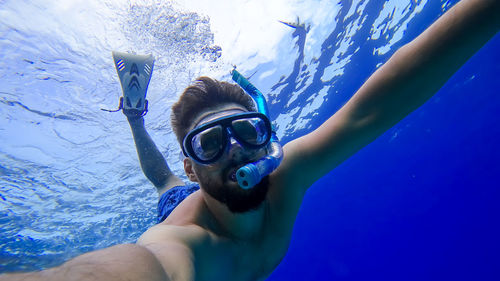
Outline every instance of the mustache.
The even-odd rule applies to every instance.
[[[231,159],[229,163],[228,162],[227,167],[228,168],[224,169],[224,175],[229,173],[229,172],[233,171],[235,167],[238,167],[238,169],[250,163],[252,163],[256,161],[257,160],[253,160],[249,157],[246,157],[246,158],[238,160],[238,161]]]

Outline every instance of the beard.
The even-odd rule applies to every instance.
[[[249,189],[244,189],[238,186],[229,186],[218,183],[217,185],[214,181],[208,180],[204,181],[202,189],[215,199],[227,206],[230,211],[234,213],[244,213],[258,208],[266,198],[268,190],[269,180],[269,176],[266,176],[255,186]]]

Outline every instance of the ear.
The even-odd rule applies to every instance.
[[[190,181],[195,182],[199,182],[197,177],[195,173],[194,174],[193,163],[191,159],[186,157],[183,162],[184,164],[184,169],[187,176]]]

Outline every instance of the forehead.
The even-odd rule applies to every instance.
[[[193,124],[191,128],[192,129],[199,126],[216,119],[244,112],[249,112],[246,108],[238,104],[234,104],[230,103],[232,104],[227,104],[203,111],[194,119]]]

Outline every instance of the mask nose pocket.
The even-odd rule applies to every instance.
[[[244,154],[244,153],[246,150],[243,145],[238,138],[235,137],[233,133],[231,133],[229,127],[228,130],[228,146],[226,149],[231,157],[234,157],[239,154]]]

